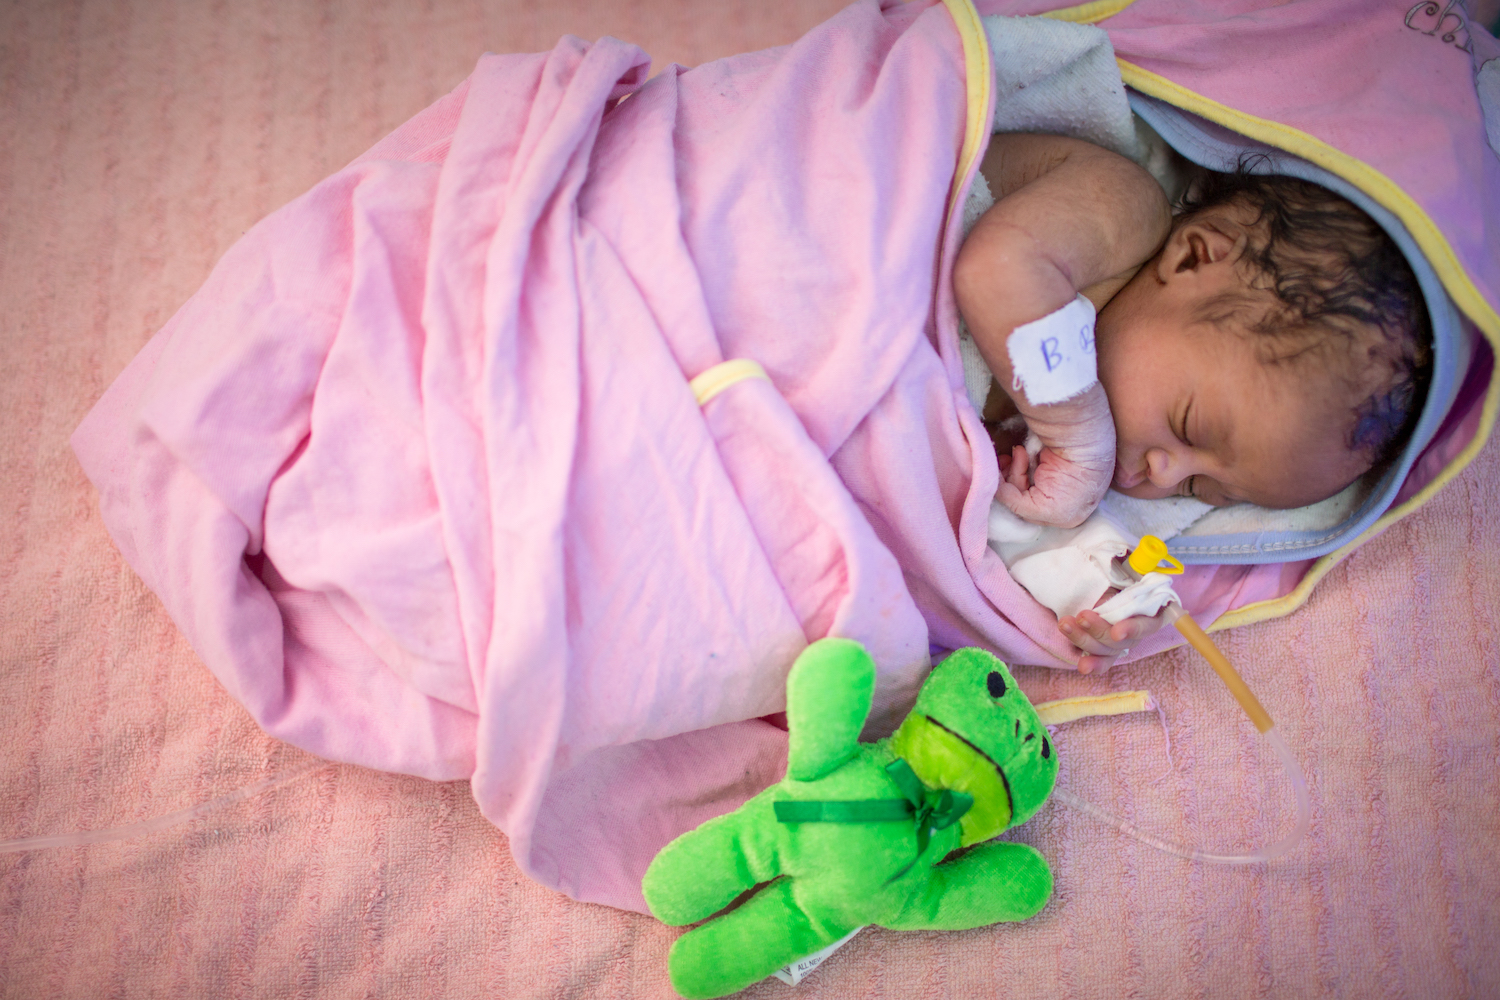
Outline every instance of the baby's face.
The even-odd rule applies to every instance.
[[[1332,496],[1369,468],[1369,462],[1344,444],[1354,405],[1349,388],[1334,374],[1314,364],[1270,366],[1256,356],[1250,334],[1222,329],[1196,319],[1195,306],[1217,292],[1244,285],[1230,259],[1200,260],[1183,268],[1170,243],[1161,256],[1149,262],[1099,313],[1097,328],[1099,373],[1118,431],[1115,488],[1132,497],[1192,496],[1215,505],[1249,502],[1272,508],[1297,507]]]

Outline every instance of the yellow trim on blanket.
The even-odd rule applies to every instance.
[[[1131,5],[1135,0],[1090,0],[1092,1],[1044,13],[1039,16],[1074,23],[1093,24],[1113,16]]]
[[[701,373],[690,381],[689,386],[701,408],[716,396],[738,382],[754,378],[770,381],[768,375],[760,364],[750,359],[733,359],[713,366]]]
[[[979,151],[987,141],[991,123],[986,120],[993,80],[989,40],[972,0],[944,0],[944,4],[954,21],[962,44],[966,70],[966,121],[964,138],[950,190],[948,220],[958,211],[962,183]]]
[[[1500,315],[1476,288],[1442,232],[1415,201],[1380,171],[1300,130],[1240,112],[1191,91],[1123,59],[1117,59],[1124,82],[1132,88],[1227,127],[1240,134],[1293,153],[1354,184],[1401,220],[1433,267],[1453,301],[1491,343],[1500,358]],[[1317,560],[1295,589],[1282,597],[1250,604],[1220,616],[1209,628],[1209,632],[1282,616],[1304,604],[1314,586],[1330,569],[1361,545],[1385,531],[1392,524],[1420,508],[1474,459],[1489,437],[1500,408],[1500,371],[1491,377],[1476,434],[1466,447],[1434,480],[1406,502],[1384,514],[1373,526],[1342,548]]]
[[[1033,706],[1044,726],[1065,724],[1082,718],[1150,711],[1155,710],[1155,703],[1148,690],[1133,690],[1097,695],[1077,696],[1039,703]]]

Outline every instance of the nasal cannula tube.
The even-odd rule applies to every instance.
[[[1292,784],[1296,803],[1296,819],[1293,829],[1285,838],[1256,850],[1237,853],[1218,852],[1178,844],[1142,831],[1133,824],[1060,788],[1054,790],[1054,795],[1067,804],[1115,826],[1132,837],[1169,854],[1194,860],[1222,863],[1241,864],[1264,862],[1285,855],[1300,841],[1309,828],[1311,815],[1310,797],[1303,771],[1275,727],[1269,715],[1231,665],[1196,621],[1175,602],[1164,608],[1164,616],[1213,667],[1252,722],[1274,750]]]

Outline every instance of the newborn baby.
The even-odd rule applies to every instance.
[[[997,200],[974,227],[955,261],[954,285],[959,311],[997,383],[984,417],[993,428],[1018,413],[1044,446],[1033,464],[1021,442],[996,435],[1003,478],[996,497],[1019,516],[1042,523],[1073,526],[1088,516],[1110,486],[1134,497],[1192,496],[1215,505],[1249,502],[1272,508],[1298,507],[1327,498],[1396,454],[1420,410],[1431,366],[1425,307],[1415,278],[1400,251],[1371,219],[1348,201],[1314,184],[1286,177],[1204,173],[1174,216],[1158,183],[1127,158],[1075,139],[1037,135],[995,135],[980,169]],[[1014,364],[1017,344],[1076,327],[1089,311],[1080,295],[1096,310],[1097,380],[1060,400],[1048,368]],[[1091,610],[1061,619],[1058,626],[1080,651],[1081,672],[1102,669],[1162,621],[1135,617],[1111,626]]]

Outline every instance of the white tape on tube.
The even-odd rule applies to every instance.
[[[1022,390],[1031,404],[1048,404],[1061,402],[1079,395],[1097,382],[1097,367],[1094,332],[1095,326],[1095,309],[1088,299],[1080,294],[1075,300],[1041,319],[1016,327],[1008,338],[1007,347],[1014,374],[1014,388]]]

